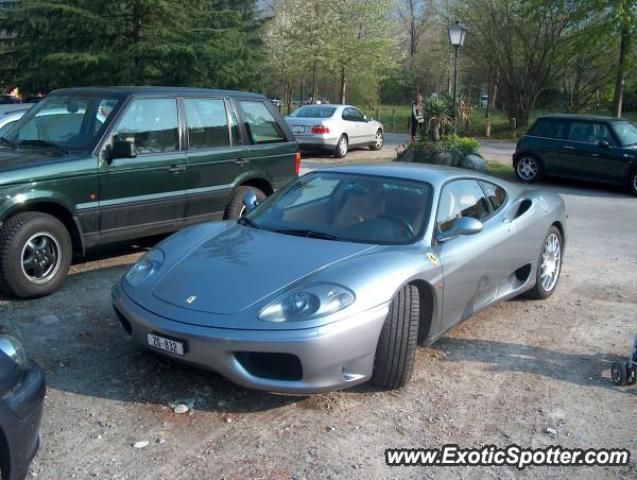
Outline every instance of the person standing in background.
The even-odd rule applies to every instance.
[[[410,126],[411,124],[411,132],[412,142],[415,143],[417,135],[422,133],[422,128],[424,124],[424,111],[423,98],[421,94],[418,94],[415,99],[412,105]]]

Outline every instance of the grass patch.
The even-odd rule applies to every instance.
[[[493,162],[487,161],[487,165],[488,173],[497,177],[510,181],[515,179],[514,171],[512,165],[507,165],[497,162]]]

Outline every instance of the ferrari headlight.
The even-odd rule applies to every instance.
[[[0,351],[2,352],[14,361],[19,367],[25,369],[28,365],[28,359],[24,348],[20,342],[12,336],[6,335],[0,335]]]
[[[130,286],[135,287],[139,285],[148,278],[158,271],[158,270],[163,264],[165,257],[163,252],[161,249],[155,248],[140,258],[134,266],[128,272],[125,277]]]
[[[356,300],[353,292],[346,288],[335,284],[323,283],[318,283],[292,290],[279,297],[261,310],[258,316],[260,320],[277,323],[284,322],[305,321],[325,316],[339,311],[351,305]]]

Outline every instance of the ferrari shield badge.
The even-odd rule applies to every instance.
[[[430,252],[426,254],[428,258],[434,266],[439,266],[440,263],[438,257],[434,254]]]

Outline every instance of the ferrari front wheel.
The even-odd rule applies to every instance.
[[[372,383],[380,388],[393,389],[404,387],[411,379],[419,332],[420,306],[419,289],[414,285],[407,285],[400,290],[390,304],[389,312],[382,329],[376,351]]]

